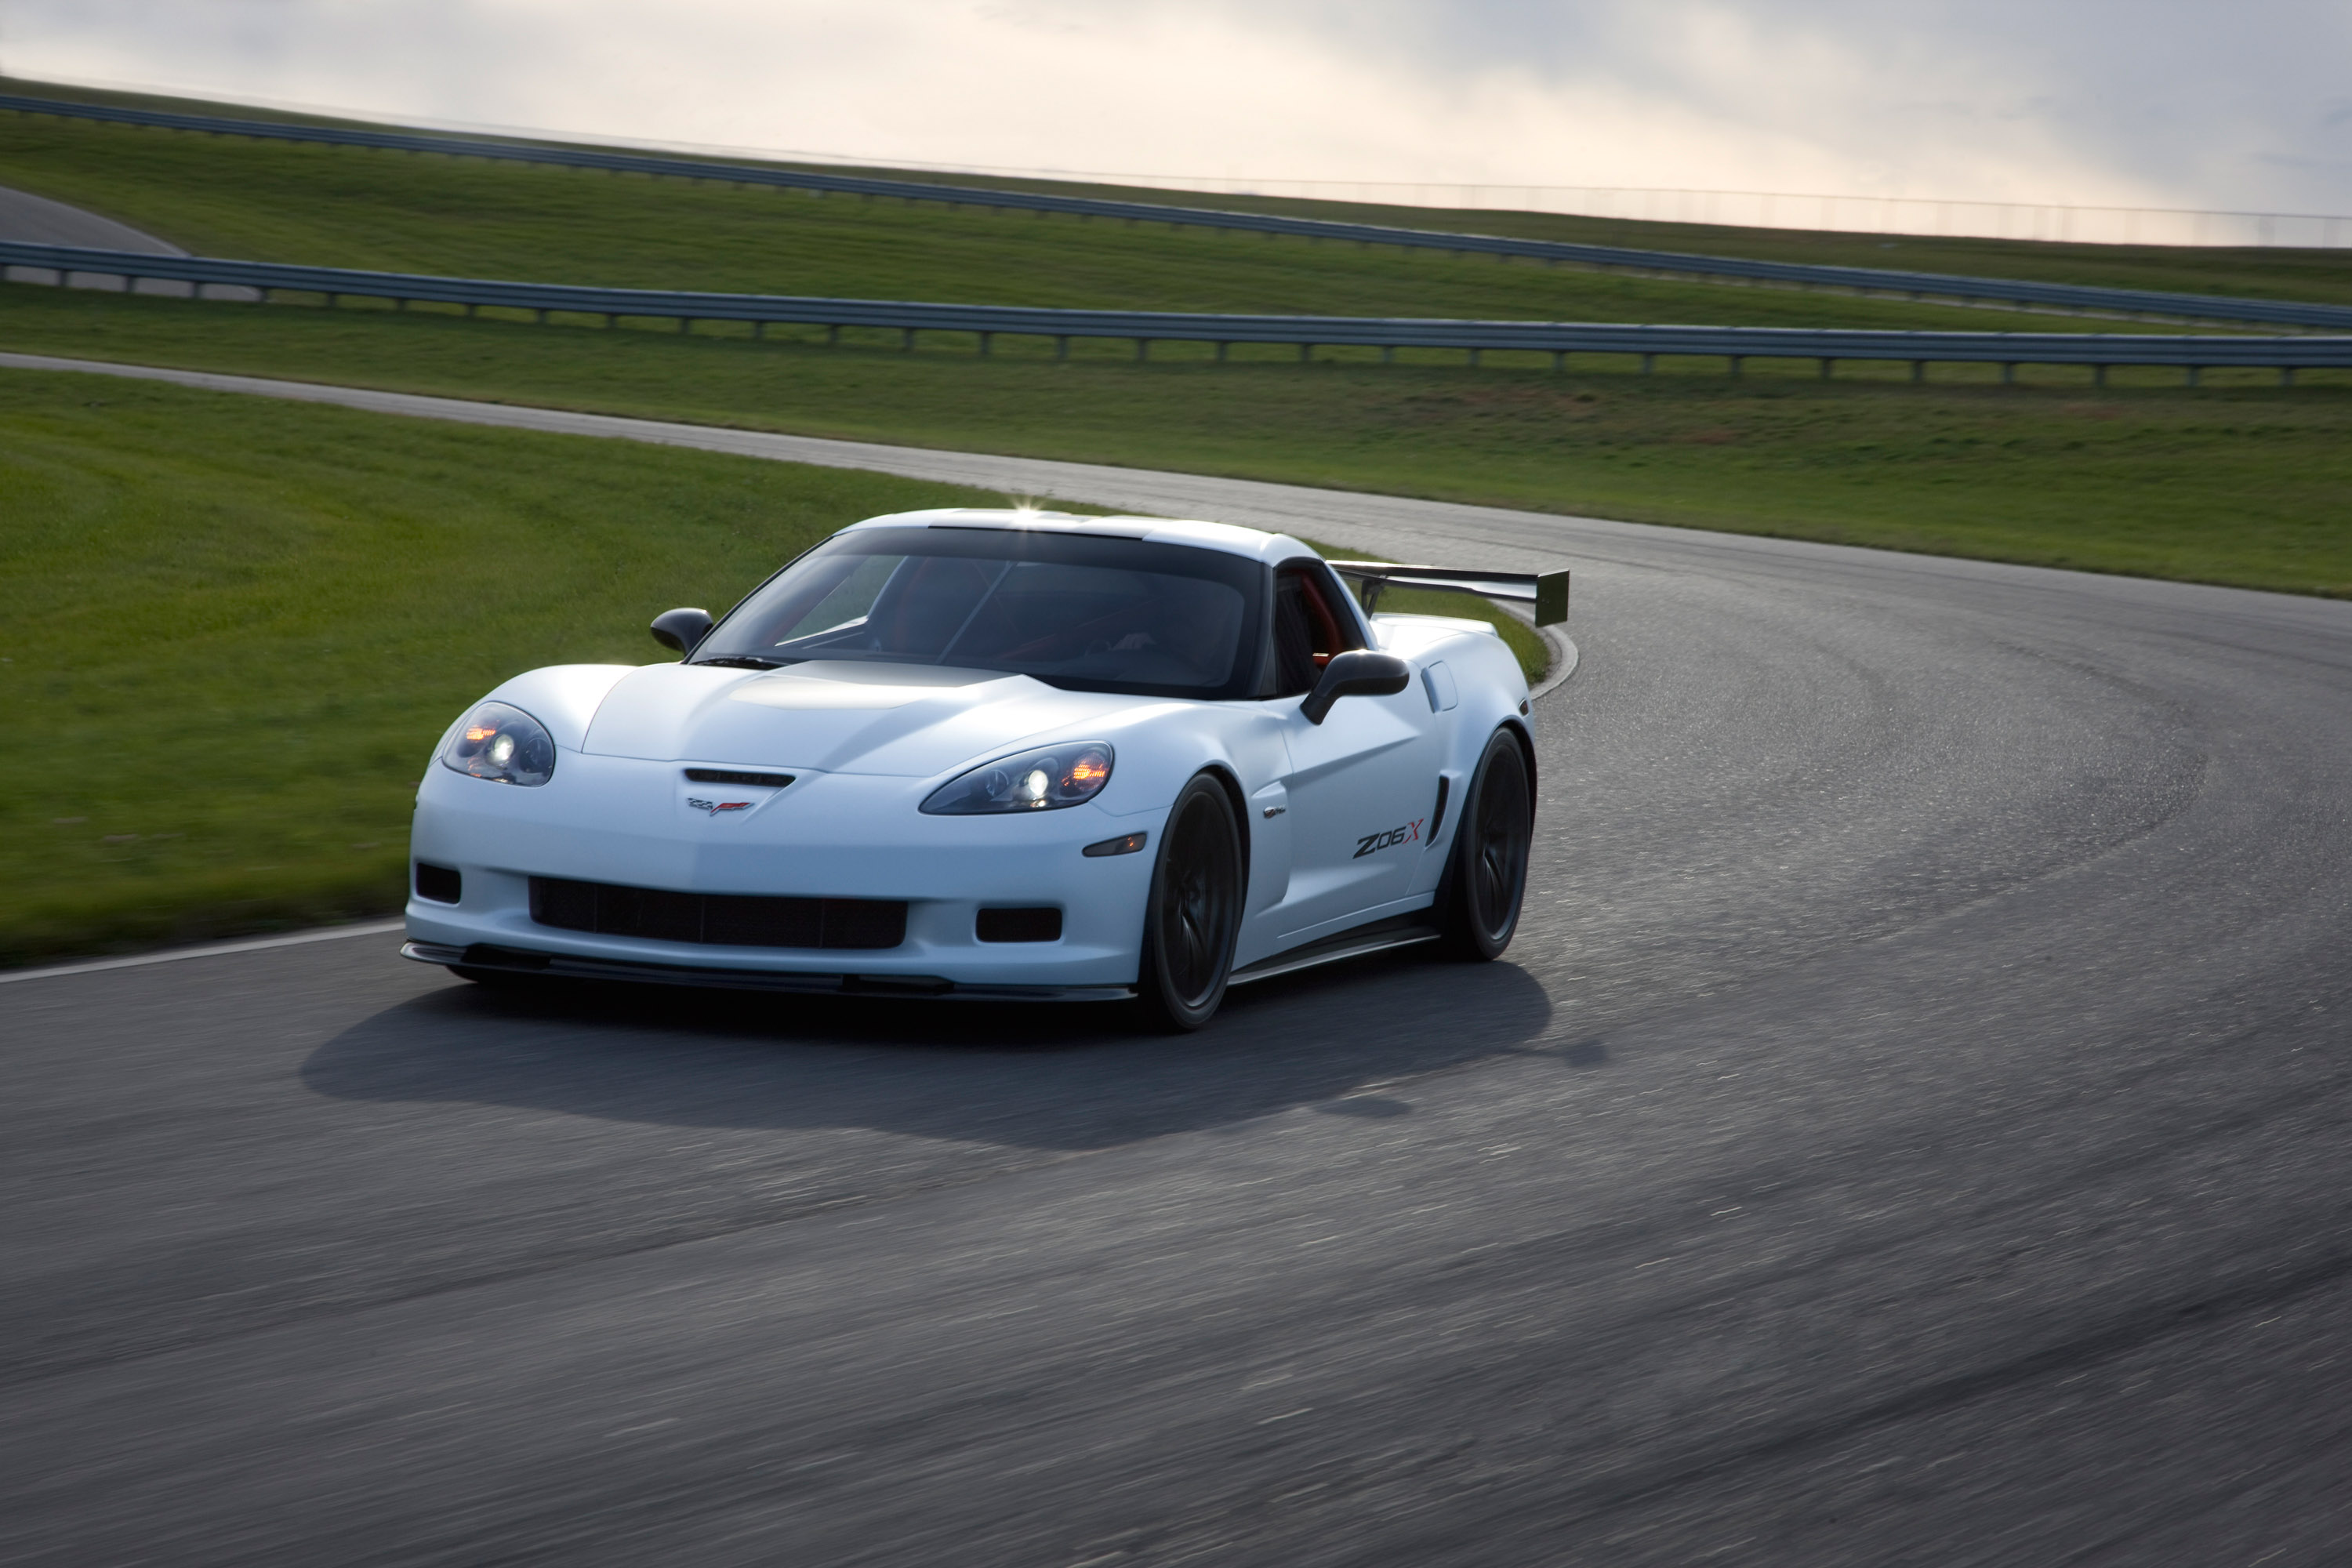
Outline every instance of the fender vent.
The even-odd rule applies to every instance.
[[[530,879],[530,913],[534,922],[554,928],[661,941],[736,946],[872,950],[894,948],[904,942],[907,911],[905,901],[697,894],[546,878]]]

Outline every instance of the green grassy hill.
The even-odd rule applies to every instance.
[[[847,171],[886,177],[1286,214],[1330,219],[1732,257],[2283,299],[2352,303],[2352,250],[2077,245],[1600,219],[1551,214],[1186,193],[1100,184],[976,176],[873,167]],[[193,249],[253,256],[252,241],[310,243],[305,201],[322,195],[339,205],[357,195],[384,227],[369,235],[341,231],[328,244],[384,244],[384,256],[509,255],[494,238],[476,249],[445,250],[433,216],[488,215],[494,226],[527,239],[532,214],[567,219],[569,205],[547,187],[570,180],[599,187],[612,176],[540,170],[510,184],[468,183],[492,167],[469,163],[455,180],[444,160],[422,160],[423,212],[398,193],[407,182],[379,168],[357,180],[333,178],[336,158],[400,163],[404,154],[328,153],[324,163],[262,161],[236,169],[235,149],[259,153],[262,145],[93,126],[0,114],[0,147],[27,155],[7,159],[0,181],[40,191],[45,178],[68,177],[85,194],[125,202],[110,215],[180,229],[173,237]],[[1781,291],[1707,283],[1643,283],[1634,293],[1580,292],[1591,275],[1553,273],[1557,290],[1493,277],[1496,261],[1388,255],[1369,264],[1364,299],[1385,298],[1382,284],[1418,298],[1433,289],[1462,302],[1397,313],[1765,324],[1913,324],[1907,316],[1779,315],[1760,296]],[[1159,302],[1317,298],[1315,279],[1338,268],[1331,247],[1296,266],[1286,258],[1233,256],[1243,247],[1313,249],[1307,241],[1191,236],[1203,249],[1183,253],[1189,264],[1234,274],[1195,297],[1164,279],[1110,279],[1110,295],[1003,296],[1003,302],[1124,305],[1167,309],[1358,310],[1355,305]],[[780,201],[824,205],[803,197],[747,193],[750,201],[667,208],[667,195],[648,198],[652,212],[674,211],[698,223],[714,223],[711,265],[728,277],[828,277],[822,257],[862,233],[883,254],[899,249],[892,207],[837,200],[807,238],[805,256],[781,260],[758,257],[759,226]],[[892,256],[893,271],[851,273],[852,279],[903,275],[910,280],[903,298],[983,298],[935,291],[938,281],[962,286],[963,245],[973,245],[980,287],[992,287],[1004,225],[1043,224],[1055,247],[1071,244],[1116,266],[1142,251],[1166,255],[1164,230],[1131,237],[1122,228],[1061,218],[966,216],[969,224],[935,226],[937,212],[917,215],[917,230],[953,237],[937,259]],[[0,91],[224,117],[357,125],[358,121],[192,100],[0,79]],[[289,179],[276,219],[256,229],[252,190],[236,203],[246,216],[225,216],[187,187],[245,184],[263,170]],[[657,224],[639,231],[625,216],[621,233],[592,244],[583,264],[627,268],[649,238],[655,258],[668,263],[681,247]],[[125,156],[120,142],[142,137],[188,142],[197,150],[188,158],[152,151]],[[843,293],[859,289],[760,283],[661,283],[646,286],[774,288],[775,291]],[[268,258],[349,265],[407,266],[411,263],[272,252]],[[60,131],[56,140],[17,143],[31,126]],[[1998,330],[1969,310],[1954,330]],[[614,273],[576,280],[625,285],[640,275]],[[1072,282],[1092,288],[1085,261],[1072,258]],[[496,205],[497,195],[519,196],[523,210],[509,214]],[[129,174],[126,163],[156,159],[148,176]],[[753,226],[751,254],[740,250],[745,223]],[[854,268],[876,259],[871,251],[845,258]],[[1708,297],[1728,286],[1738,291],[1729,303]],[[1951,312],[1937,310],[1915,320],[1930,326]],[[627,212],[641,210],[634,191],[621,198]],[[1836,304],[1816,296],[1809,307]]]
[[[1696,281],[1674,281],[1478,257],[855,198],[358,149],[255,142],[0,112],[0,184],[84,205],[203,254],[299,263],[591,285],[1116,309],[1995,331],[2153,331],[2137,323]]]

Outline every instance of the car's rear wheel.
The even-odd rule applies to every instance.
[[[1242,903],[1242,864],[1239,828],[1229,795],[1216,781],[1203,774],[1190,782],[1171,808],[1162,833],[1147,908],[1138,986],[1145,1015],[1159,1026],[1181,1032],[1200,1028],[1215,1014],[1227,990]]]
[[[1493,961],[1510,944],[1520,915],[1532,839],[1533,799],[1522,742],[1508,727],[1496,730],[1483,754],[1465,800],[1450,859],[1441,920],[1444,945],[1454,957],[1475,962]]]

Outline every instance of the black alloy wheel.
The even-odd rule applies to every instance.
[[[1229,979],[1243,898],[1239,831],[1231,800],[1216,781],[1203,774],[1189,783],[1171,808],[1162,833],[1147,909],[1139,984],[1143,1006],[1156,1025],[1186,1032],[1204,1026],[1222,1005]]]
[[[1503,953],[1515,934],[1525,890],[1532,837],[1533,798],[1521,742],[1507,726],[1492,736],[1475,774],[1451,853],[1443,920],[1444,943],[1455,957],[1475,962],[1490,961]]]

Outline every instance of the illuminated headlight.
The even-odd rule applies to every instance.
[[[933,815],[969,815],[1053,809],[1080,805],[1096,796],[1107,784],[1112,771],[1113,752],[1108,745],[1097,742],[1078,742],[1029,752],[977,767],[941,786],[924,801],[919,810]]]
[[[527,713],[501,702],[485,702],[468,716],[441,752],[440,761],[450,769],[486,780],[526,786],[542,785],[551,779],[556,762],[556,747],[548,731]]]

